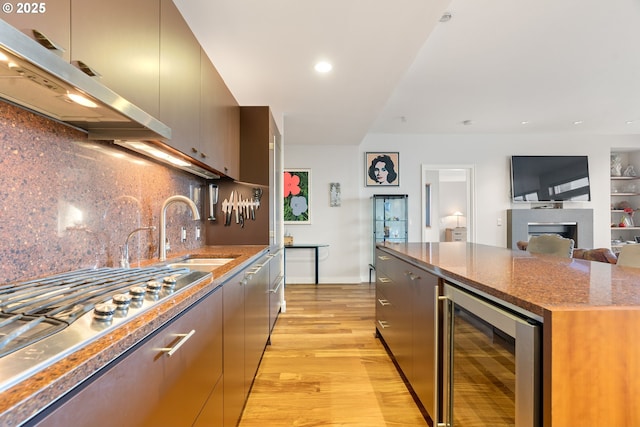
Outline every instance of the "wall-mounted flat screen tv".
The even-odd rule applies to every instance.
[[[574,201],[590,201],[590,191],[588,161],[588,156],[537,156],[517,155],[511,157],[511,181],[512,197],[514,202],[551,202]]]

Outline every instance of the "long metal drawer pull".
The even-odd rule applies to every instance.
[[[274,293],[278,292],[278,291],[284,282],[283,277],[284,276],[278,276],[276,280],[277,284],[278,283],[276,287],[269,290],[269,292]]]
[[[413,281],[418,280],[422,277],[413,274],[412,272],[408,271],[404,273],[406,274],[405,275],[410,278],[409,279]]]
[[[387,278],[383,277],[379,277],[378,280],[382,283],[387,283],[391,282],[391,280]]]
[[[389,300],[378,299],[379,303],[383,306],[387,306],[391,304],[387,301]]]
[[[378,256],[378,260],[379,259],[384,261],[389,260],[392,258],[388,256]]]
[[[379,325],[384,329],[389,327],[388,323],[385,321],[378,320]]]
[[[188,334],[178,334],[175,336],[182,337],[176,344],[175,346],[166,348],[161,348],[160,351],[165,352],[166,352],[167,356],[171,357],[181,346],[195,334],[195,330],[191,330]]]

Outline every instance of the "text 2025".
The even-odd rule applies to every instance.
[[[38,3],[35,2],[31,3],[16,3],[16,13],[21,14],[41,14],[46,12],[46,3],[44,2]]]

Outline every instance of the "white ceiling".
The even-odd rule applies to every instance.
[[[395,133],[562,133],[640,134],[640,0],[222,0],[174,0],[240,105],[271,105],[287,144],[359,144],[368,132]],[[329,59],[335,68],[328,74],[319,75],[312,68],[318,59]],[[452,15],[450,22],[438,22],[445,11]]]

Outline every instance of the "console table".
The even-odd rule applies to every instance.
[[[326,244],[292,244],[290,245],[285,245],[284,248],[285,249],[284,254],[285,276],[285,283],[286,281],[286,254],[287,250],[296,249],[314,249],[315,274],[315,284],[319,283],[319,247],[326,247],[330,245]]]

